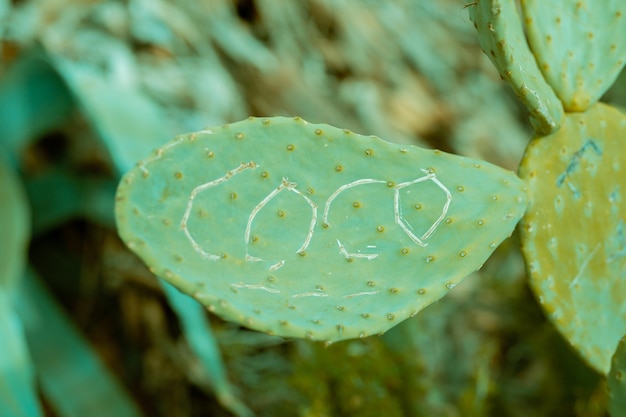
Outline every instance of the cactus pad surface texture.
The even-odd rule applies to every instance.
[[[624,336],[619,343],[616,351],[612,359],[611,369],[608,376],[609,398],[609,407],[608,407],[611,417],[626,417],[626,336]]]
[[[626,153],[626,117],[614,108],[598,102],[584,113],[567,113],[562,128],[556,133],[548,136],[536,138],[529,144],[520,168],[520,176],[528,183],[530,195],[529,208],[521,223],[522,247],[529,273],[531,286],[544,310],[566,338],[594,368],[605,374],[609,371],[611,358],[620,337],[626,333],[626,233]]]
[[[613,83],[626,63],[626,3],[622,0],[606,0],[602,1],[586,0],[582,1],[562,0],[543,1],[539,0],[522,0],[525,27],[531,49],[547,82],[552,86],[568,112],[583,112],[599,99]]]
[[[493,63],[504,80],[509,83],[520,100],[528,109],[532,126],[539,134],[550,134],[558,129],[562,121],[564,113],[563,105],[552,88],[545,79],[539,68],[536,60],[528,45],[524,32],[521,17],[518,12],[515,0],[479,0],[469,8],[471,19],[476,27],[480,44],[485,53]]]
[[[119,232],[126,244],[150,266],[153,272],[192,296],[222,317],[274,335],[330,341],[380,334],[443,296],[463,278],[480,267],[500,242],[510,235],[527,206],[525,184],[513,173],[481,161],[414,147],[403,147],[329,126],[310,124],[299,118],[250,118],[245,121],[180,136],[148,157],[122,179],[118,190],[116,212]]]

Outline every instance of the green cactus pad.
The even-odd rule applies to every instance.
[[[591,365],[603,373],[608,372],[611,357],[620,336],[626,333],[626,174],[626,116],[609,106],[598,103],[584,113],[570,113],[566,115],[563,127],[554,135],[535,139],[529,144],[520,168],[520,176],[528,183],[530,194],[529,208],[521,223],[523,251],[530,277],[530,283],[545,311],[561,332]]]
[[[546,135],[556,131],[560,126],[564,113],[562,105],[555,93],[545,80],[526,41],[520,17],[514,0],[479,0],[469,7],[471,18],[478,32],[479,41],[483,50],[493,63],[501,75],[511,86],[519,98],[529,111],[531,124],[538,133]]]
[[[612,359],[611,368],[608,377],[609,402],[608,409],[611,417],[626,417],[626,335],[620,341]]]
[[[312,125],[299,118],[253,118],[240,122],[181,136],[152,154],[123,178],[118,189],[116,215],[120,236],[156,273],[222,317],[271,334],[329,341],[379,334],[444,296],[465,276],[479,268],[501,241],[510,235],[526,206],[525,185],[513,173],[480,161],[413,147],[404,148],[373,137],[367,137],[326,125]]]
[[[523,16],[529,43],[544,76],[561,100],[566,111],[573,112],[584,111],[597,101],[613,83],[626,63],[626,2],[622,0],[587,0],[583,1],[561,0],[522,0]]]

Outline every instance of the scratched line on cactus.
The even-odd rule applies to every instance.
[[[408,181],[393,185],[394,193],[393,212],[395,222],[409,239],[419,246],[424,248],[429,244],[425,241],[433,235],[445,217],[448,211],[453,198],[451,192],[437,177],[435,173],[429,170],[422,169],[424,176]],[[400,191],[406,187],[426,181],[430,181],[443,191],[446,197],[439,216],[424,233],[418,236],[412,229],[411,225],[402,214]],[[245,260],[249,262],[272,262],[268,269],[271,273],[281,268],[287,263],[284,259],[274,260],[268,260],[250,254],[251,236],[252,227],[259,213],[273,200],[277,198],[284,192],[291,192],[304,200],[311,209],[311,217],[305,239],[294,253],[303,253],[309,246],[313,238],[318,219],[318,204],[302,192],[297,189],[298,183],[282,177],[281,183],[256,204],[248,216],[243,236],[245,251]],[[219,260],[223,257],[204,249],[200,243],[195,239],[188,226],[189,218],[193,208],[196,197],[201,193],[211,189],[230,180],[234,177],[250,169],[256,169],[259,165],[253,161],[241,164],[228,171],[222,176],[195,187],[190,194],[179,226],[196,253],[208,260]],[[374,184],[389,184],[388,181],[366,178],[353,181],[341,186],[331,194],[325,202],[322,219],[324,228],[332,227],[329,221],[332,205],[339,195],[352,188]],[[350,260],[354,258],[370,260],[377,258],[380,253],[369,253],[351,252],[341,240],[337,239],[338,253],[345,258]],[[245,286],[241,288],[257,289],[249,286]],[[373,244],[367,248],[376,248]]]
[[[188,229],[187,224],[193,205],[195,199],[200,192],[223,183],[229,180],[234,176],[248,169],[255,169],[258,165],[253,161],[246,163],[242,163],[238,166],[227,172],[221,177],[203,184],[193,189],[189,197],[186,208],[180,223],[181,228],[194,249],[198,253],[203,257],[212,260],[221,259],[221,256],[214,254],[204,250],[193,237]]]
[[[173,141],[158,149],[148,158],[144,160],[137,163],[138,168],[142,171],[143,176],[146,177],[149,175],[148,165],[162,158],[165,152],[177,146],[183,142],[184,138],[180,136]],[[206,131],[204,133],[212,134],[212,131]]]
[[[581,148],[573,154],[564,172],[557,177],[556,185],[560,188],[566,183],[566,181],[579,166],[585,154],[591,149],[596,156],[602,156],[602,151],[596,142],[590,138],[585,142]],[[576,187],[571,181],[567,181],[567,186],[574,195],[577,200],[581,197],[580,191]]]
[[[250,242],[250,234],[252,223],[256,216],[260,211],[264,207],[281,192],[285,190],[292,192],[304,199],[309,205],[312,211],[311,219],[305,240],[296,252],[300,253],[304,252],[310,243],[313,236],[315,226],[317,222],[317,210],[318,206],[308,197],[298,190],[296,189],[297,183],[290,181],[283,177],[281,184],[271,192],[260,202],[255,206],[248,218],[244,237],[246,249],[246,261],[264,261],[264,259],[256,257],[250,256],[248,251]]]
[[[572,280],[568,288],[579,288],[579,281],[589,264],[600,248],[602,244],[598,243],[591,252],[583,261],[576,276]]]

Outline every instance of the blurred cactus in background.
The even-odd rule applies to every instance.
[[[0,209],[6,272],[0,315],[0,351],[16,359],[0,360],[0,411],[8,415],[301,416],[553,416],[620,416],[623,401],[624,303],[623,175],[620,142],[624,137],[623,113],[597,100],[622,108],[626,103],[624,70],[624,11],[619,1],[589,2],[482,1],[477,2],[405,0],[382,2],[311,0],[291,3],[272,0],[148,1],[0,0],[0,151],[8,155],[1,168]],[[328,292],[329,297],[295,297],[331,301],[313,315],[328,326],[320,333],[308,333],[306,304],[278,305],[262,287],[295,295]],[[118,238],[114,215],[115,193],[123,172],[132,180],[120,189],[117,214],[123,239],[149,242],[137,254],[151,257],[149,270]],[[287,268],[292,261],[357,279],[317,282]],[[371,308],[372,327],[346,325],[352,306]],[[187,262],[194,242],[205,257],[232,255],[218,270],[201,261]],[[195,205],[223,211],[211,226],[225,235],[218,245]],[[240,267],[248,256],[257,267],[276,267],[276,282]],[[250,327],[284,336],[329,340],[358,337],[330,345],[250,331]],[[27,266],[21,260],[29,231],[21,225],[25,212],[32,212]],[[259,310],[280,312],[286,319],[259,313],[244,293],[258,294]],[[224,290],[193,285],[215,273]],[[391,238],[347,232],[381,226]],[[207,312],[175,286],[193,295],[230,322]],[[519,233],[495,248],[512,230],[528,203]],[[413,265],[404,259],[420,249],[433,250]],[[311,214],[307,217],[272,217],[292,208]],[[357,299],[342,296],[376,291],[370,305]],[[283,268],[275,248],[293,246]],[[379,278],[367,279],[369,261],[379,262]],[[494,208],[477,199],[508,195]],[[213,169],[197,165],[199,157],[212,158]],[[435,271],[424,283],[418,279],[426,266]],[[283,242],[281,230],[289,230],[294,239]],[[281,322],[297,323],[292,334]],[[380,260],[366,258],[380,248]]]

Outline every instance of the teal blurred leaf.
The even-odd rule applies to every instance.
[[[29,209],[19,181],[0,149],[0,246],[0,305],[0,338],[1,342],[0,367],[0,417],[25,416],[29,417],[41,415],[35,385],[33,368],[24,337],[22,323],[12,308],[10,300],[25,263],[26,247],[29,236]]]
[[[73,109],[73,100],[64,82],[50,65],[43,55],[38,52],[34,52],[27,57],[14,64],[0,80],[0,103],[10,103],[10,105],[0,105],[0,142],[11,154],[18,155],[23,150],[29,141],[51,129],[62,125],[67,119]]]
[[[137,159],[136,155],[144,153],[158,146],[169,138],[167,132],[163,127],[161,116],[149,99],[130,86],[119,82],[119,80],[111,79],[87,64],[75,62],[57,56],[52,59],[53,64],[66,81],[76,98],[78,105],[93,124],[100,136],[116,167],[122,172],[133,166]],[[120,52],[118,61],[124,62],[125,53]]]
[[[21,322],[11,307],[6,290],[0,289],[0,338],[1,342],[0,367],[0,415],[4,417],[31,417],[42,416],[36,391],[33,366],[28,351]]]
[[[30,228],[30,212],[23,189],[16,175],[9,165],[8,159],[5,155],[0,144],[0,248],[4,248],[0,252],[0,289],[8,290],[14,285],[20,275],[25,263],[26,248],[28,243]]]
[[[56,169],[26,181],[26,188],[33,210],[33,233],[37,235],[73,218],[84,218],[109,227],[114,227],[113,202],[117,183],[109,179],[85,176],[80,176]]]
[[[31,270],[24,278],[15,307],[24,324],[26,337],[38,375],[43,393],[61,417],[107,417],[111,416],[122,417],[138,417],[142,415],[132,399],[67,316]]]
[[[182,327],[190,346],[203,364],[218,399],[223,406],[239,417],[248,417],[254,414],[240,401],[235,394],[232,386],[229,382],[224,365],[221,358],[219,347],[204,313],[202,306],[190,297],[182,293],[164,280],[160,280],[169,302],[181,321]]]

